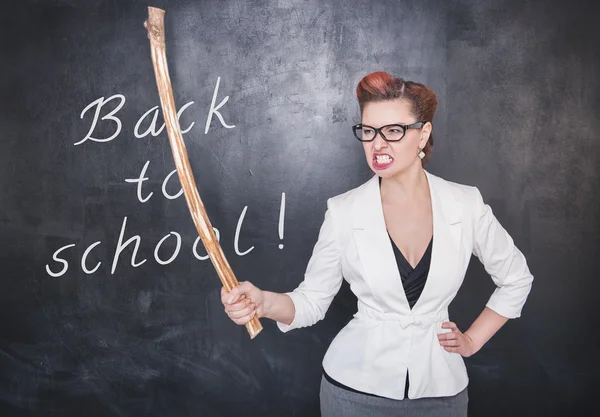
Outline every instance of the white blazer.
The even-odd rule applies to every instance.
[[[329,199],[323,223],[303,280],[295,290],[287,293],[295,304],[295,316],[291,325],[276,322],[282,332],[313,325],[324,317],[344,278],[358,299],[358,310],[351,321],[334,338],[323,359],[323,366],[326,372],[341,383],[358,390],[394,399],[403,399],[407,369],[410,380],[408,398],[450,396],[458,393],[468,385],[468,376],[462,355],[445,351],[436,335],[450,330],[441,328],[442,322],[449,321],[448,307],[462,284],[472,253],[478,257],[497,287],[485,305],[506,318],[518,318],[530,291],[533,279],[524,256],[484,202],[478,188],[447,181],[425,171],[430,190],[433,216],[433,243],[429,273],[422,294],[411,310],[405,294],[384,220],[378,177],[374,176],[361,186]]]

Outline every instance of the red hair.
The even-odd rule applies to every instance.
[[[362,115],[364,107],[367,103],[390,100],[405,100],[410,103],[412,110],[412,114],[418,121],[429,122],[431,123],[438,103],[436,95],[432,90],[423,84],[406,80],[402,78],[393,76],[385,72],[374,72],[361,79],[356,88],[356,92],[361,114]],[[433,136],[430,134],[427,144],[423,150],[425,157],[421,160],[424,166],[428,160],[433,146]]]

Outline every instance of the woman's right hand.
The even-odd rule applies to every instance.
[[[256,313],[259,318],[263,316],[264,306],[264,292],[249,282],[245,281],[240,283],[228,293],[223,286],[221,289],[221,300],[225,308],[225,311],[233,322],[239,325],[244,325],[251,320]]]

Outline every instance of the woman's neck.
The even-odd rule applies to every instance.
[[[425,172],[420,163],[410,168],[391,177],[382,178],[381,183],[381,194],[383,202],[404,202],[417,199],[428,198],[429,192],[428,181]]]

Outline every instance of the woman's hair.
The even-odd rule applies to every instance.
[[[385,72],[374,72],[361,79],[356,88],[356,92],[361,114],[362,115],[364,107],[367,103],[390,100],[403,99],[409,102],[412,108],[412,112],[418,121],[431,122],[438,104],[436,94],[429,88],[423,84],[406,80],[402,78],[393,76]],[[427,163],[433,146],[433,138],[431,134],[423,151],[426,154],[422,161],[423,166]]]

